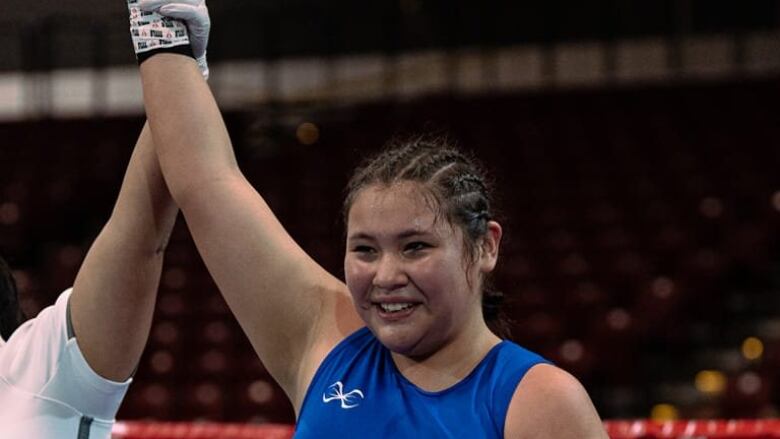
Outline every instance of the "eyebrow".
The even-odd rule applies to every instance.
[[[431,232],[423,231],[412,229],[408,229],[394,236],[399,239],[404,239],[415,236],[429,236],[433,234]],[[368,240],[373,240],[376,238],[374,236],[364,232],[359,232],[352,235],[348,236],[348,240],[359,240],[363,239]]]

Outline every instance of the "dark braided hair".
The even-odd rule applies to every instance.
[[[4,259],[0,256],[0,336],[7,341],[13,333],[26,319],[22,311],[19,303],[17,287],[10,268]]]
[[[347,225],[349,212],[359,192],[367,186],[378,184],[387,186],[406,181],[418,182],[427,189],[436,213],[453,225],[457,225],[463,233],[467,251],[466,257],[470,266],[479,251],[478,246],[488,229],[488,222],[494,218],[491,204],[492,192],[482,168],[476,159],[455,148],[448,139],[422,136],[406,140],[394,139],[387,143],[381,152],[363,162],[356,170],[346,187],[346,195],[342,214]],[[486,276],[482,281],[482,311],[486,322],[493,332],[504,338],[509,337],[509,325],[501,309],[504,295],[490,286],[490,279]]]

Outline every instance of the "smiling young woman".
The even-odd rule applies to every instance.
[[[482,303],[484,279],[495,267],[502,230],[499,224],[489,218],[487,190],[464,156],[434,143],[414,141],[399,147],[390,148],[370,162],[355,175],[345,209],[347,229],[347,252],[345,258],[346,282],[360,316],[376,337],[391,351],[396,364],[405,376],[426,390],[440,390],[461,380],[491,348],[500,342],[500,338],[490,331],[483,315]],[[366,178],[370,168],[394,162],[398,165],[394,176],[373,170],[374,178]],[[432,371],[421,364],[439,364],[429,378],[412,378],[413,371]],[[413,167],[415,162],[420,166],[427,161],[438,162],[440,170],[431,166],[427,173]],[[472,175],[471,186],[453,183],[465,175]],[[406,161],[388,159],[393,155],[408,155]],[[459,222],[459,218],[473,218],[471,225]]]
[[[539,438],[603,438],[607,437],[589,397],[577,380],[539,356],[503,338],[495,323],[500,295],[489,288],[489,276],[497,263],[502,230],[494,218],[486,179],[473,159],[440,141],[420,139],[392,144],[358,169],[349,184],[343,210],[346,224],[347,250],[344,260],[345,282],[336,279],[315,262],[289,236],[258,192],[246,181],[235,160],[228,134],[210,91],[192,60],[177,54],[157,54],[141,64],[145,103],[163,173],[173,196],[182,211],[204,262],[264,364],[290,397],[297,416],[296,438],[388,437]]]

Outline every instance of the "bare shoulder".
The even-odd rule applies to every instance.
[[[584,438],[603,439],[608,438],[603,425],[585,389],[577,379],[567,372],[555,366],[547,364],[540,364],[531,368],[519,384],[512,398],[508,411],[505,426],[505,438],[517,439],[532,438],[580,439]]]

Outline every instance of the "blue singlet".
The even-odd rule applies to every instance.
[[[362,328],[345,339],[330,352],[318,369],[307,391],[300,413],[295,435],[295,439],[420,438],[490,438],[503,439],[506,414],[512,396],[523,376],[534,365],[548,362],[543,358],[509,341],[503,341],[494,347],[468,376],[460,382],[445,390],[434,392],[424,391],[407,380],[397,369],[388,350],[373,335],[368,328]]]

